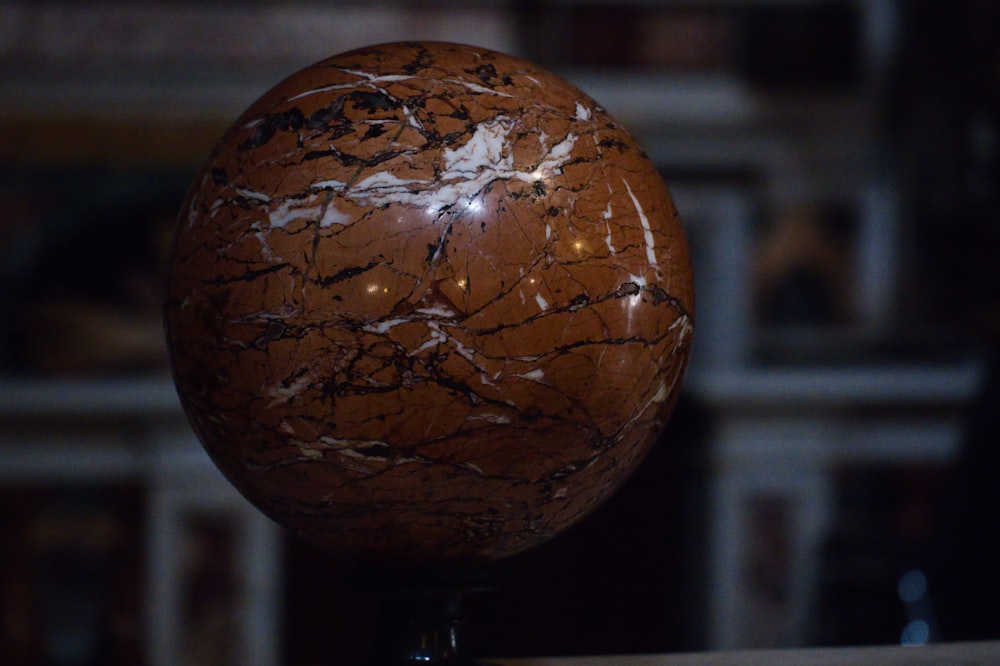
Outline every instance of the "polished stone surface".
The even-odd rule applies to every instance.
[[[394,561],[488,560],[512,554],[542,542],[582,517],[624,481],[659,434],[676,400],[693,335],[693,295],[688,252],[679,218],[662,179],[631,137],[591,98],[552,74],[521,60],[474,47],[427,43],[382,45],[335,56],[290,76],[254,103],[223,137],[198,177],[181,213],[168,288],[166,323],[175,379],[185,410],[209,453],[231,481],[269,516],[309,540],[363,557]]]
[[[551,658],[499,660],[496,666],[945,666],[994,666],[1000,662],[1000,642],[980,642],[942,643],[908,647],[894,646],[879,646],[791,649],[762,649],[663,655],[596,656],[572,658]]]

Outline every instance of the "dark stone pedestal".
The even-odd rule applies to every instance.
[[[461,602],[466,594],[491,590],[495,586],[487,574],[478,569],[385,571],[377,569],[364,569],[355,577],[354,584],[376,592],[380,600],[373,645],[361,666],[489,666],[486,662],[479,661],[464,652],[461,639],[465,620]]]

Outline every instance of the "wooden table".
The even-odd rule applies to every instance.
[[[758,650],[662,655],[647,655],[599,657],[549,658],[499,661],[499,666],[1000,666],[1000,642],[938,644],[920,647],[866,647],[778,650]]]

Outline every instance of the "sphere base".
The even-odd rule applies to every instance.
[[[380,597],[380,609],[377,617],[372,650],[360,666],[491,666],[488,662],[477,660],[465,652],[461,640],[466,619],[462,607],[463,598],[470,593],[489,591],[495,587],[491,578],[480,569],[459,569],[452,571],[433,569],[420,569],[401,571],[388,571],[381,569],[361,569],[352,582],[354,586],[374,591]]]

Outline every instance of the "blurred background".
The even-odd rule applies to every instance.
[[[636,136],[670,184],[693,246],[699,298],[695,357],[676,416],[655,451],[622,492],[591,518],[546,546],[494,567],[500,590],[472,601],[471,643],[479,654],[496,656],[661,652],[748,647],[904,643],[1000,637],[1000,490],[1000,389],[995,355],[1000,337],[1000,4],[989,0],[683,0],[540,0],[421,2],[0,0],[0,655],[12,665],[251,665],[349,663],[365,645],[372,600],[343,586],[353,567],[287,538],[245,504],[215,471],[185,424],[166,371],[160,319],[162,272],[176,211],[195,171],[225,127],[258,95],[295,69],[353,47],[405,38],[469,42],[522,56],[557,72],[596,98]]]

